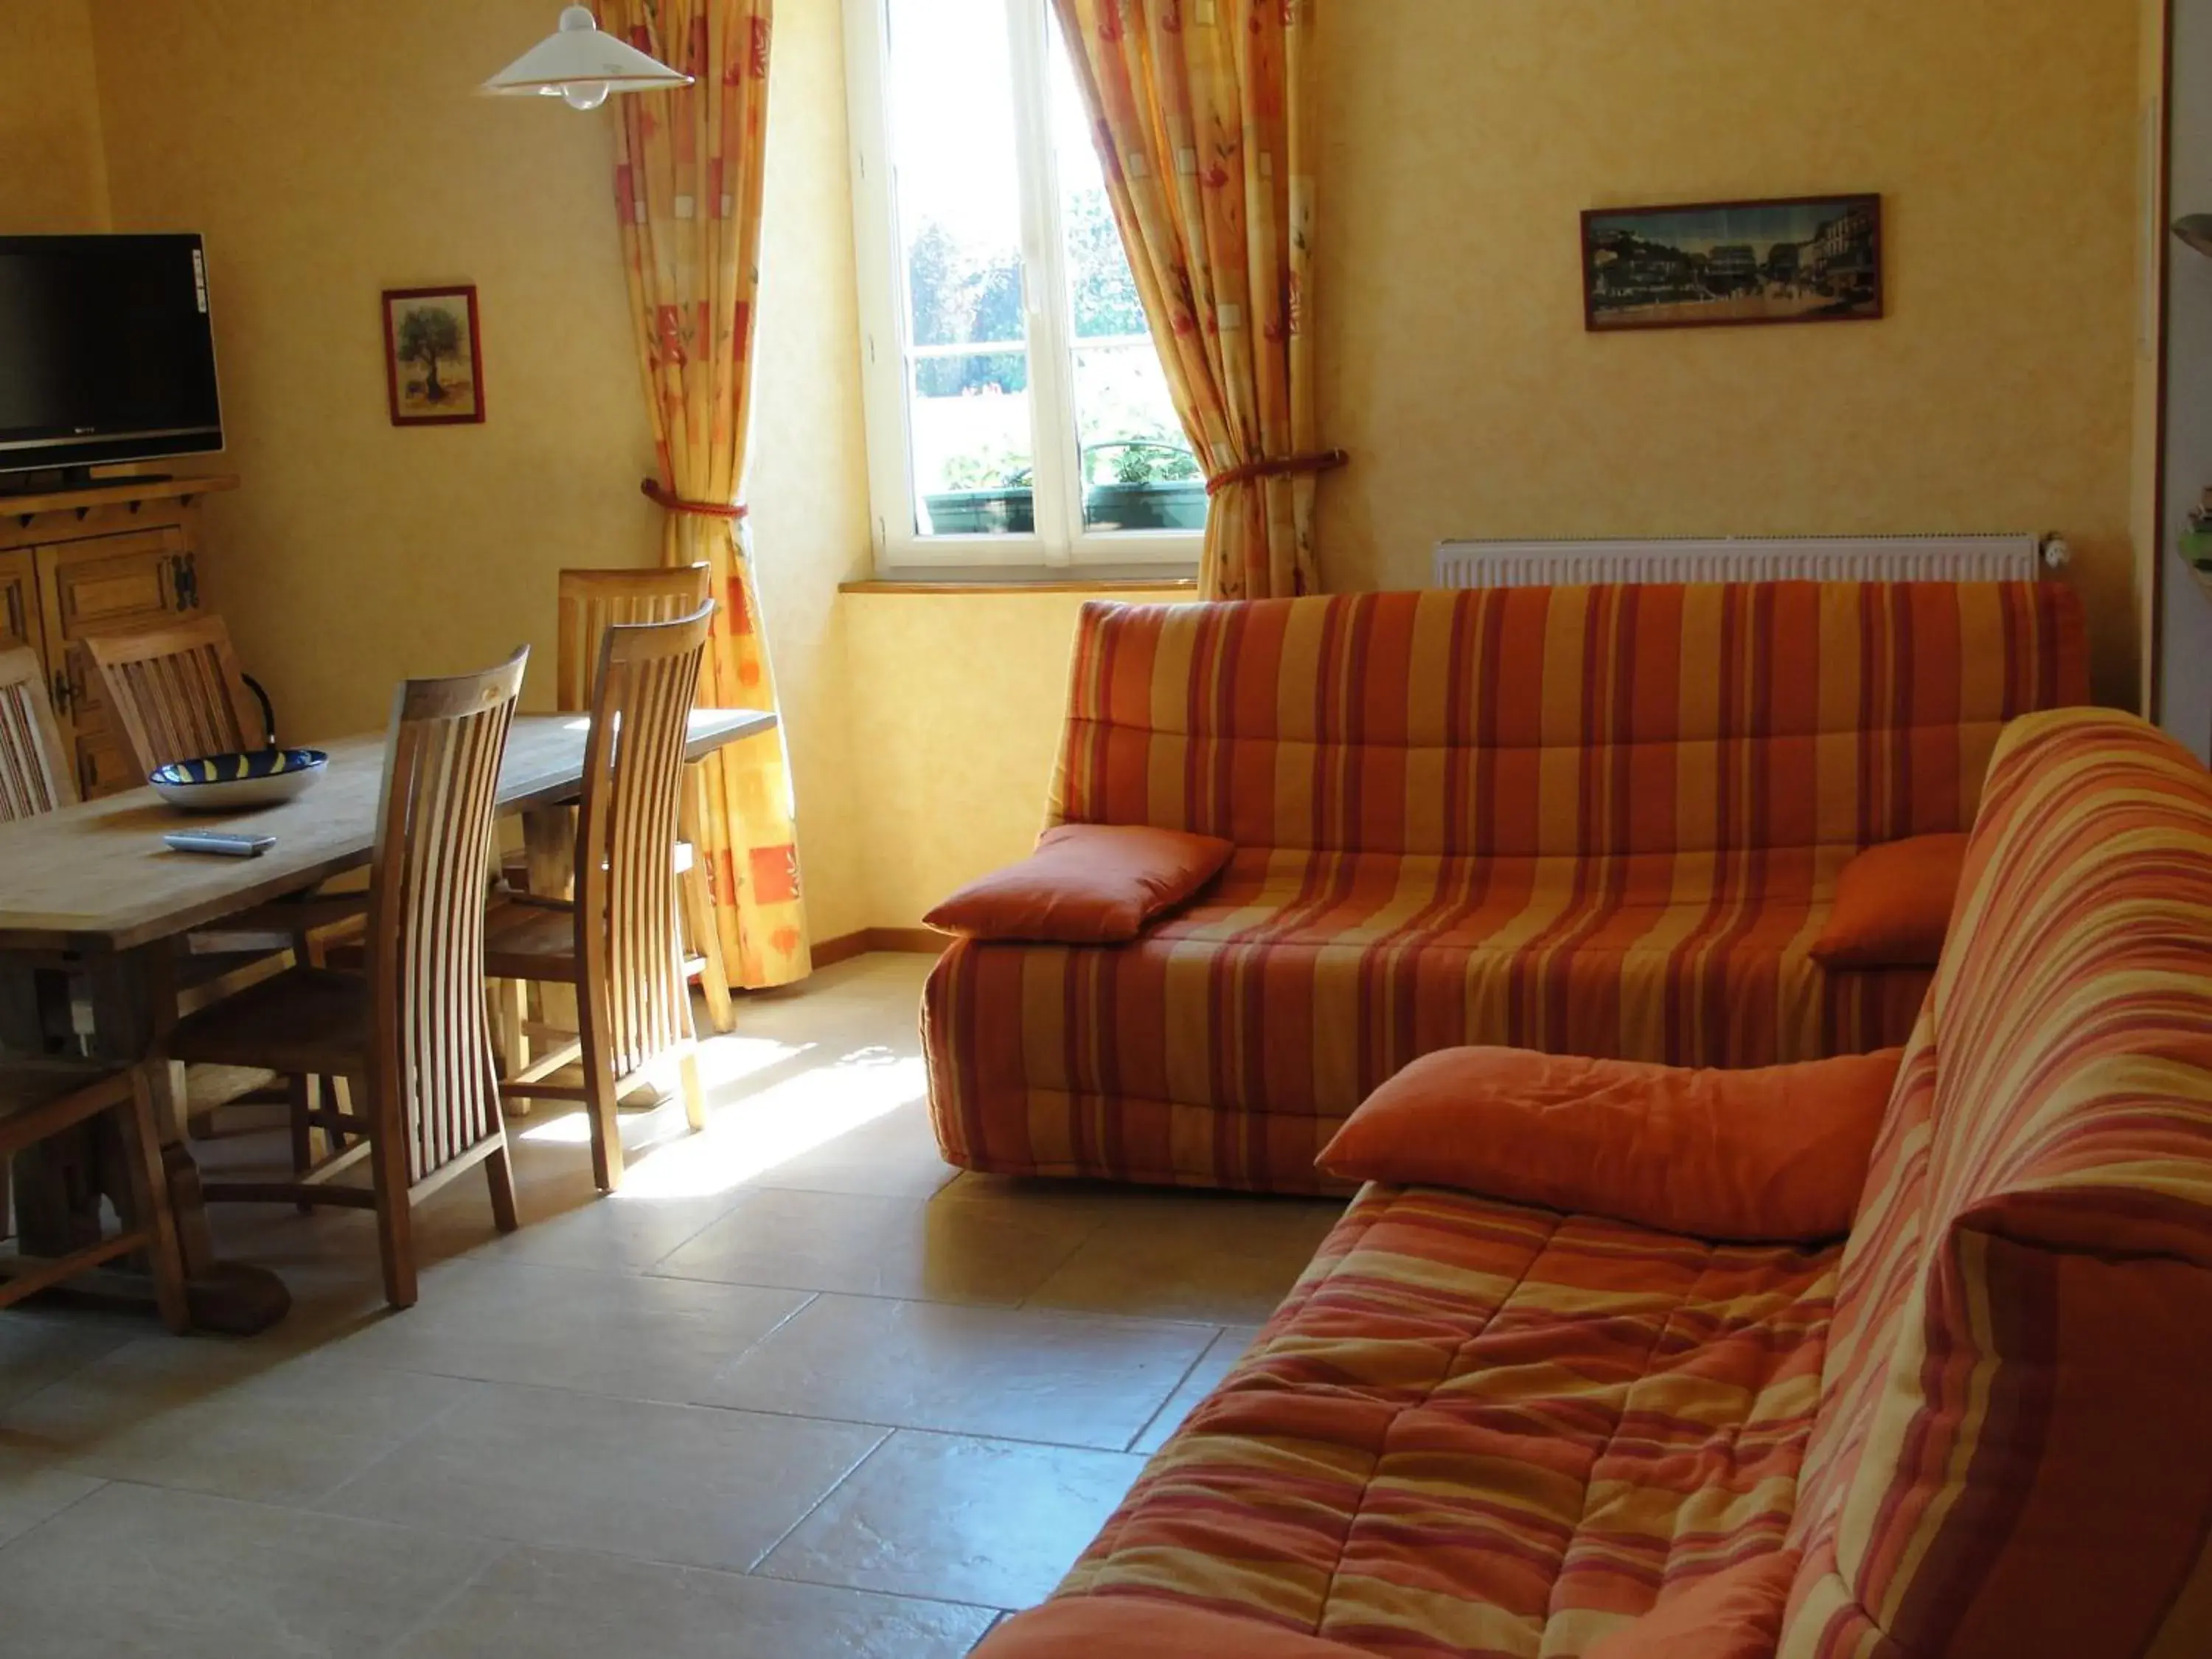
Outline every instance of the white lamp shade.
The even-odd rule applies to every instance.
[[[610,93],[669,88],[691,84],[694,77],[670,68],[598,27],[589,7],[571,4],[562,12],[558,30],[483,84],[482,92],[497,95],[544,94],[562,96],[580,107],[595,106]]]

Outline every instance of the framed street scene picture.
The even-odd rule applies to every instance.
[[[1876,194],[1593,210],[1583,215],[1583,247],[1586,326],[1592,332],[1707,326],[1870,320],[1885,314],[1881,198]]]

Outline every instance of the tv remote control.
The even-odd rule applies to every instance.
[[[166,833],[162,838],[167,846],[178,852],[244,858],[258,857],[276,845],[275,836],[202,830],[188,830]]]

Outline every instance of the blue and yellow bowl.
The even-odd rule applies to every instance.
[[[271,749],[250,752],[220,755],[170,763],[156,769],[149,779],[153,788],[172,805],[186,811],[230,811],[275,805],[295,798],[323,774],[328,762],[325,752],[310,749]]]

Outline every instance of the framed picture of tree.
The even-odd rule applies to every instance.
[[[473,284],[439,288],[391,289],[383,292],[384,330],[391,421],[396,426],[477,423],[485,419],[477,292]]]

